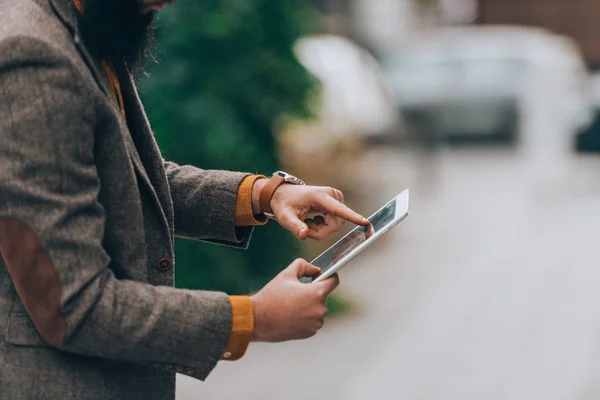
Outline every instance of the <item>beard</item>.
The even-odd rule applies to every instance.
[[[94,55],[117,65],[125,65],[138,79],[144,72],[147,58],[153,58],[153,51],[155,47],[154,24],[156,12],[143,13],[140,9],[139,0],[85,0],[85,6],[79,22],[80,30],[85,44]]]

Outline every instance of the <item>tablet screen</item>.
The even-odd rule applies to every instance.
[[[379,211],[369,218],[371,225],[364,227],[357,227],[347,235],[313,261],[312,264],[322,269],[323,274],[345,256],[376,233],[395,220],[396,214],[396,199],[394,199]]]

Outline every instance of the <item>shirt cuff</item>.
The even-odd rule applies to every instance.
[[[238,189],[238,193],[236,202],[235,223],[236,227],[242,227],[263,225],[267,223],[268,219],[265,215],[257,216],[254,215],[252,209],[252,192],[254,183],[259,179],[267,177],[260,175],[250,175],[243,180]]]
[[[226,347],[220,360],[236,361],[243,357],[249,344],[254,328],[254,312],[252,302],[248,296],[230,296],[229,298],[231,303],[233,319],[232,324],[232,329]]]

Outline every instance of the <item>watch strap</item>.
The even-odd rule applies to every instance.
[[[271,213],[270,203],[276,189],[280,186],[285,183],[285,178],[279,175],[273,175],[265,185],[262,189],[259,196],[259,201],[260,209],[262,213]]]

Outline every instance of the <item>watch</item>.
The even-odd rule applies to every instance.
[[[270,203],[273,196],[278,187],[284,184],[305,185],[305,182],[297,177],[282,171],[276,171],[262,189],[259,196],[259,203],[261,212],[269,218],[273,219],[274,216],[270,207]]]

